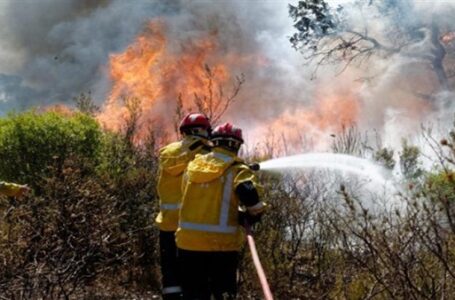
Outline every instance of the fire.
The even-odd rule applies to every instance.
[[[176,114],[177,99],[181,99],[184,111],[194,110],[194,95],[204,95],[207,91],[207,73],[210,72],[213,86],[223,85],[231,79],[230,71],[226,64],[221,63],[222,59],[216,59],[219,46],[217,42],[217,32],[212,32],[206,36],[180,42],[177,49],[170,45],[175,45],[175,41],[170,41],[166,35],[166,24],[160,21],[151,21],[147,27],[124,52],[111,55],[109,65],[109,74],[113,84],[103,112],[97,117],[106,128],[114,130],[121,130],[125,120],[129,118],[128,101],[132,99],[137,102],[141,112],[139,123],[139,134],[143,133],[148,126],[152,125],[173,128],[173,119]],[[166,134],[172,134],[171,130],[166,130]]]
[[[144,31],[123,52],[111,55],[109,63],[109,75],[113,84],[103,110],[98,116],[99,121],[109,130],[122,130],[126,120],[131,117],[132,107],[141,111],[138,121],[138,139],[145,137],[152,126],[155,133],[161,134],[162,139],[175,135],[175,127],[177,120],[177,109],[188,111],[196,111],[195,95],[206,96],[209,84],[217,91],[217,87],[232,84],[233,70],[266,68],[271,61],[259,53],[248,53],[240,54],[231,48],[229,52],[223,44],[216,30],[193,37],[175,39],[164,21],[151,21]],[[303,140],[311,139],[315,144],[313,149],[327,146],[322,137],[327,137],[331,133],[338,133],[343,126],[349,126],[357,122],[360,112],[359,101],[354,94],[355,87],[344,92],[337,91],[327,95],[315,95],[316,100],[313,105],[300,105],[282,113],[275,112],[269,121],[262,116],[249,122],[257,127],[244,128],[252,144],[263,142],[271,129],[276,134],[280,135],[281,143],[295,149],[302,146]],[[223,119],[235,122],[248,123],[235,118],[236,114],[232,113]],[[262,90],[253,90],[249,87],[248,95],[261,95]],[[254,101],[254,97],[249,97],[245,100]],[[237,105],[236,109],[242,109],[242,105]],[[210,104],[216,107],[219,103]],[[253,107],[260,103],[253,103]]]
[[[441,39],[440,37],[442,43],[447,44],[445,45],[449,44],[455,40],[455,32],[449,32],[445,33],[445,34],[441,36]]]
[[[338,133],[345,127],[353,126],[358,119],[360,111],[359,102],[353,95],[346,95],[342,96],[329,96],[321,97],[313,106],[295,108],[285,112],[271,122],[268,127],[264,126],[252,136],[254,140],[258,140],[255,136],[270,136],[270,131],[272,131],[275,139],[274,144],[274,151],[280,154],[287,154],[305,149],[326,149],[330,133]],[[270,141],[266,141],[264,147],[267,148]],[[267,152],[267,149],[260,150]]]
[[[65,105],[61,104],[57,104],[53,105],[47,106],[37,111],[48,112],[50,112],[55,113],[62,116],[69,117],[70,117],[74,115],[74,111],[72,109]]]

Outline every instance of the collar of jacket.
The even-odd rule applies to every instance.
[[[188,145],[193,143],[197,141],[200,141],[206,144],[208,140],[204,138],[197,136],[189,135],[185,135],[181,140],[182,144],[184,145]]]
[[[221,155],[219,156],[226,156],[234,161],[238,163],[244,163],[244,161],[233,152],[228,150],[221,147],[214,147],[212,150],[215,156],[217,153]]]

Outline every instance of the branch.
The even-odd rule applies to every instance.
[[[454,78],[455,76],[455,68],[453,69],[451,69],[447,71],[447,78]]]
[[[219,119],[227,110],[230,106],[236,99],[237,96],[240,91],[241,87],[245,81],[244,73],[239,76],[236,76],[236,81],[233,85],[233,90],[230,96],[228,97],[224,100],[223,99],[224,94],[221,86],[219,86],[219,92],[220,100],[217,107],[222,104],[223,105],[216,115],[214,111],[214,115],[212,120],[215,124]]]
[[[360,33],[356,31],[353,31],[347,30],[346,33],[350,33],[357,36],[362,40],[367,41],[373,44],[373,48],[386,51],[390,53],[396,53],[400,51],[402,47],[396,48],[389,47],[382,44],[377,40],[371,37]]]

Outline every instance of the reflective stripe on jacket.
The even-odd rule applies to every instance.
[[[161,231],[175,231],[178,226],[178,215],[182,196],[181,187],[182,175],[188,164],[198,152],[204,151],[206,141],[202,138],[191,136],[185,136],[181,141],[175,142],[164,147],[160,150],[159,161],[159,175],[157,189],[160,202],[160,211],[155,220]]]
[[[0,195],[11,196],[16,196],[20,191],[21,187],[22,186],[17,184],[0,181]]]
[[[256,185],[256,178],[252,171],[236,156],[227,151],[216,147],[213,152],[203,155],[196,155],[195,159],[189,164],[184,179],[184,192],[180,214],[180,220],[179,227],[176,233],[176,241],[178,248],[195,251],[239,251],[243,243],[243,230],[238,223],[238,217],[239,199],[235,192],[236,186],[243,182],[250,181]]]

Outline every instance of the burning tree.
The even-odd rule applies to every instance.
[[[156,127],[163,127],[161,135],[171,136],[178,133],[178,123],[187,112],[198,111],[204,113],[212,120],[212,124],[216,124],[229,108],[238,98],[239,93],[245,81],[243,74],[236,76],[230,66],[232,58],[220,55],[221,43],[217,32],[211,32],[182,41],[173,38],[169,30],[169,24],[155,20],[149,22],[131,45],[121,53],[111,55],[110,60],[109,72],[112,83],[112,89],[103,110],[97,117],[108,129],[119,130],[122,126],[122,120],[132,118],[131,109],[123,99],[136,99],[135,105],[141,110],[139,114],[135,116],[137,125],[139,139],[148,134],[148,130],[151,126]],[[167,129],[173,126],[174,132]]]
[[[427,66],[434,74],[439,85],[438,90],[450,90],[454,89],[455,67],[455,41],[454,27],[448,16],[454,12],[446,10],[442,15],[435,12],[419,16],[418,7],[408,0],[388,0],[384,1],[366,0],[353,1],[333,8],[324,0],[305,0],[289,6],[289,13],[294,21],[294,26],[298,31],[289,39],[294,48],[302,52],[308,60],[316,62],[316,71],[321,65],[332,64],[341,64],[341,73],[353,63],[360,65],[367,61],[373,56],[389,59],[396,55],[411,59]],[[421,94],[419,96],[432,100],[431,96]],[[385,26],[379,26],[380,22]]]

